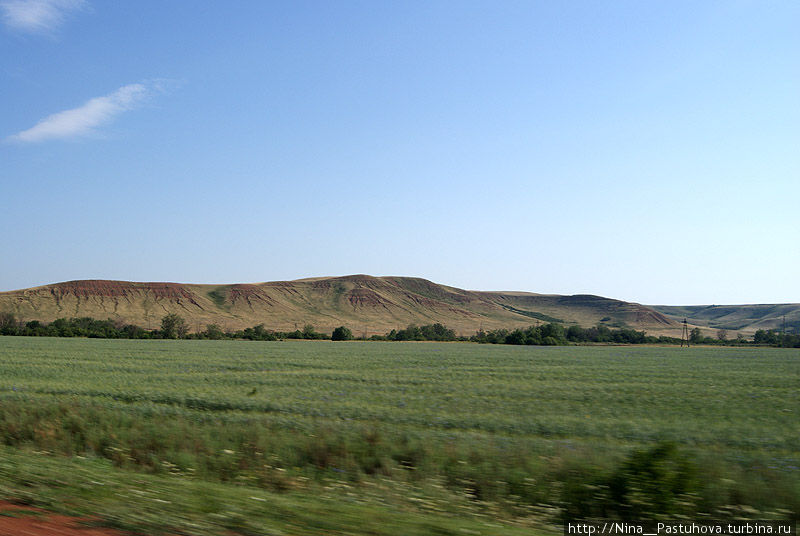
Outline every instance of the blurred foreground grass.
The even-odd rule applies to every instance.
[[[244,485],[231,485],[164,475],[132,474],[112,467],[108,460],[82,457],[53,457],[40,452],[22,451],[1,447],[0,452],[0,496],[65,514],[98,517],[104,525],[146,534],[173,534],[216,535],[228,530],[230,534],[301,535],[338,534],[395,536],[399,535],[464,534],[531,535],[531,529],[500,523],[466,503],[462,514],[438,512],[414,505],[413,500],[435,503],[435,495],[424,498],[406,495],[389,483],[360,489],[357,495],[346,482],[335,482],[311,491],[279,494]],[[534,533],[543,533],[540,527]]]

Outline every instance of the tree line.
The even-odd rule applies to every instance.
[[[293,332],[278,332],[267,330],[261,325],[234,332],[226,332],[218,324],[208,324],[205,330],[198,333],[190,333],[189,326],[182,316],[175,314],[164,315],[161,320],[160,329],[145,329],[139,326],[113,319],[101,320],[88,317],[72,318],[61,318],[49,323],[44,323],[37,320],[22,322],[11,313],[0,313],[0,335],[71,337],[143,339],[223,339],[228,338],[270,340],[293,338],[320,339],[329,337],[314,330],[313,326],[305,326],[303,330],[297,330]]]
[[[643,331],[638,331],[628,328],[613,328],[603,325],[586,328],[574,325],[568,327],[555,323],[549,323],[541,325],[511,330],[503,329],[488,331],[481,330],[469,339],[474,342],[494,344],[535,345],[553,346],[558,345],[601,343],[624,344],[680,344],[681,340],[673,337],[648,335]]]
[[[800,334],[783,333],[777,330],[764,330],[762,329],[755,332],[753,340],[754,344],[758,344],[782,347],[796,348],[800,348]]]
[[[752,340],[748,340],[742,334],[738,334],[733,338],[729,338],[727,329],[718,329],[715,337],[704,336],[699,328],[695,328],[690,332],[689,341],[692,344],[734,346],[743,346],[750,345],[795,348],[800,348],[800,334],[787,333],[773,329],[768,330],[760,329],[755,332]]]
[[[0,312],[0,335],[140,339],[203,339],[216,340],[231,339],[269,341],[292,339],[343,341],[368,338],[354,336],[352,330],[340,325],[329,335],[319,332],[310,324],[293,331],[278,331],[266,328],[263,323],[237,331],[225,330],[216,323],[207,324],[205,330],[191,333],[185,318],[173,313],[162,316],[160,328],[150,330],[114,319],[100,320],[88,317],[61,319],[46,323],[35,320],[23,322],[12,313]],[[648,335],[644,332],[628,328],[613,328],[603,325],[586,328],[574,325],[568,327],[555,323],[512,329],[480,330],[468,338],[439,323],[420,326],[412,324],[403,329],[394,329],[384,335],[372,335],[368,340],[381,341],[459,341],[489,344],[544,345],[548,346],[595,343],[636,344],[681,344],[681,338]],[[757,345],[800,348],[800,335],[783,333],[776,330],[757,330],[752,342],[740,336],[729,339],[725,330],[718,330],[716,337],[705,337],[698,327],[691,331],[689,339],[690,344],[719,345]]]
[[[225,330],[216,323],[207,324],[204,331],[190,333],[189,325],[184,318],[176,314],[168,314],[161,318],[160,329],[146,329],[136,325],[113,319],[100,320],[89,317],[71,318],[61,318],[49,323],[34,320],[26,322],[19,319],[12,313],[0,312],[0,335],[70,337],[79,337],[113,339],[208,339],[212,340],[235,339],[270,341],[286,339],[318,339],[349,340],[353,338],[352,332],[344,326],[335,329],[332,336],[316,331],[313,325],[305,325],[302,330],[298,329],[287,332],[271,330],[261,324],[241,330],[233,331]]]

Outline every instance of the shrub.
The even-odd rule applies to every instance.
[[[185,337],[188,331],[188,327],[184,319],[177,314],[171,313],[163,317],[161,323],[161,329],[163,338],[172,339]]]
[[[352,340],[353,336],[352,331],[348,328],[344,326],[341,326],[334,329],[331,338],[333,341],[337,341]]]

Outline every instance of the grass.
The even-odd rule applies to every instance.
[[[230,307],[227,303],[227,299],[225,294],[224,287],[218,287],[207,292],[208,297],[212,300],[217,307],[221,309],[230,309]]]
[[[797,518],[800,507],[800,419],[800,351],[759,348],[527,347],[437,343],[158,341],[4,338],[0,339],[0,468],[5,496],[24,496],[50,507],[84,509],[118,525],[151,531],[160,526],[195,534],[212,534],[214,525],[256,534],[259,526],[300,535],[320,530],[319,522],[333,524],[324,531],[383,534],[364,520],[369,516],[384,518],[387,531],[406,534],[486,532],[485,523],[501,524],[508,533],[551,526],[564,516],[689,515],[740,515]],[[148,488],[163,489],[176,508],[152,500],[152,518],[145,518],[120,498]],[[284,518],[260,511],[255,496],[283,506]],[[207,504],[208,490],[213,490],[228,518]],[[109,485],[83,489],[90,480]]]
[[[52,510],[73,515],[99,517],[104,525],[147,534],[169,534],[216,535],[226,529],[230,534],[303,535],[336,534],[364,534],[379,536],[402,535],[495,534],[503,536],[530,535],[530,530],[499,523],[479,514],[462,516],[445,515],[434,510],[433,499],[419,499],[425,506],[409,510],[393,500],[396,490],[388,492],[388,485],[378,483],[355,494],[351,485],[344,481],[332,481],[311,491],[297,490],[279,494],[246,484],[230,485],[171,475],[131,474],[116,469],[106,460],[90,457],[58,458],[39,452],[22,452],[0,446],[0,494]]]

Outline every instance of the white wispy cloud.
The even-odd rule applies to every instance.
[[[17,29],[30,32],[44,32],[52,30],[62,23],[68,13],[84,8],[88,6],[86,0],[0,0],[0,9],[3,21],[7,26]]]
[[[51,139],[59,139],[72,138],[92,133],[98,127],[109,122],[122,112],[132,109],[142,104],[153,92],[160,89],[160,85],[156,83],[138,83],[124,86],[108,95],[94,98],[79,107],[59,112],[42,119],[35,126],[8,137],[7,141],[31,143],[39,142]]]

